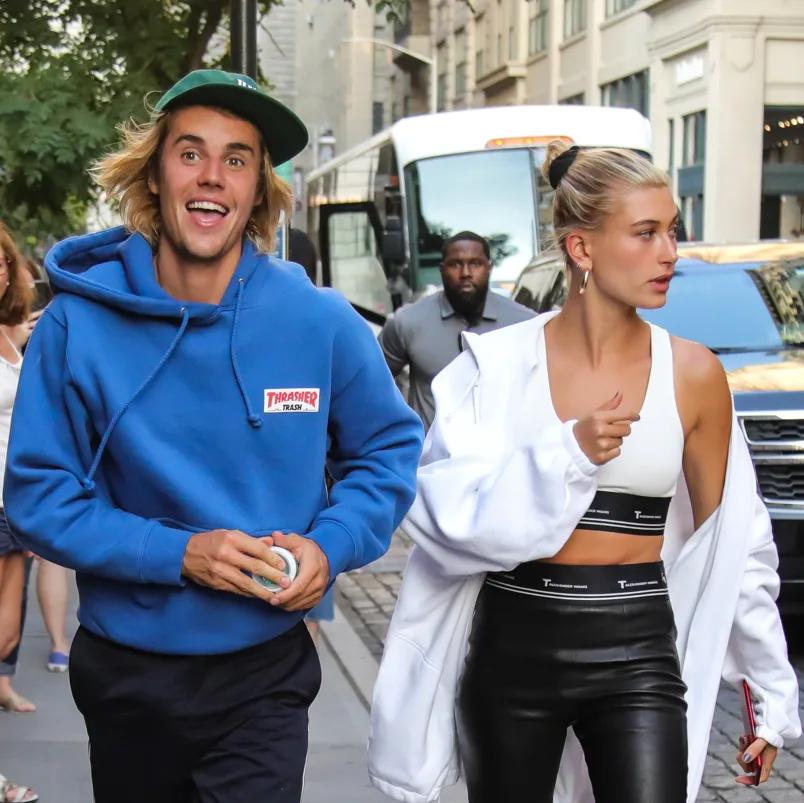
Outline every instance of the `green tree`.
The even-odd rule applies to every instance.
[[[144,117],[143,98],[149,91],[162,92],[189,71],[206,66],[229,67],[228,36],[228,0],[1,0],[0,11],[0,220],[4,220],[34,253],[46,247],[50,241],[81,230],[93,190],[86,169],[94,158],[115,141],[115,125],[123,119]],[[408,0],[365,0],[392,18],[404,12]],[[263,16],[282,0],[259,0],[259,14]]]

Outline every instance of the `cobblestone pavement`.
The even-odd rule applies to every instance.
[[[783,751],[776,760],[773,777],[759,791],[736,784],[736,739],[742,731],[738,693],[725,686],[720,694],[714,720],[703,786],[698,801],[723,801],[730,803],[804,803],[804,743]],[[339,606],[375,658],[379,661],[390,618],[396,601],[410,545],[404,537],[397,533],[387,554],[369,567],[343,575],[337,580],[337,597]],[[799,654],[794,661],[799,673],[800,683],[804,682],[804,654]]]

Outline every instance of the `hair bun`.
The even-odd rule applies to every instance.
[[[569,150],[569,146],[562,140],[553,140],[547,145],[545,158],[542,165],[542,173],[545,180],[550,182],[550,169],[554,161],[560,156]]]

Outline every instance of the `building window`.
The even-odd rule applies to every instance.
[[[682,167],[704,164],[706,156],[706,111],[702,111],[683,117],[683,148]]]
[[[455,96],[456,100],[461,100],[467,92],[467,38],[464,30],[462,29],[455,34]]]
[[[704,188],[706,149],[706,111],[701,111],[682,118],[682,157],[677,182],[683,220],[690,240],[699,240],[703,239],[704,217]]]
[[[447,21],[447,0],[439,0],[437,8],[437,21],[439,28],[445,25]]]
[[[542,52],[547,49],[548,37],[548,18],[549,0],[530,0],[531,14],[529,22],[529,55],[534,55]]]
[[[475,59],[475,80],[479,79],[485,74],[484,53],[482,49],[476,50]]]
[[[518,0],[509,0],[508,19],[508,57],[509,61],[515,61],[518,57],[518,38],[516,26],[517,16],[517,10]]]
[[[645,116],[649,117],[649,71],[646,70],[601,86],[602,105],[609,106],[635,109]]]
[[[581,94],[574,95],[558,101],[559,105],[584,105],[585,101],[585,97],[584,93],[579,93]]]
[[[373,51],[373,71],[375,76],[382,76],[387,72],[388,66],[388,52],[386,48],[375,44]],[[384,40],[385,27],[380,26],[375,26],[374,31],[374,39],[380,41]]]
[[[411,113],[411,98],[410,94],[406,94],[403,99],[403,117],[409,117]]]
[[[606,0],[606,16],[610,17],[615,15],[630,8],[636,4],[637,0]]]
[[[372,105],[372,133],[376,134],[383,130],[384,126],[384,104],[380,101],[375,101]]]
[[[564,5],[564,38],[568,39],[585,30],[586,26],[586,10],[587,0],[565,0]]]
[[[668,165],[668,169],[671,191],[675,185],[675,120],[671,117],[668,122],[668,134],[669,144]]]

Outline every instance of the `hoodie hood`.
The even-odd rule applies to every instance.
[[[67,239],[54,247],[47,255],[45,265],[51,285],[55,293],[63,292],[91,299],[107,306],[145,316],[182,319],[186,316],[190,322],[201,323],[213,321],[222,309],[236,306],[240,285],[248,282],[261,260],[270,260],[267,256],[259,254],[254,244],[249,239],[244,239],[242,256],[232,279],[219,305],[191,302],[182,302],[169,295],[158,283],[155,275],[153,249],[141,233],[129,234],[123,226],[104,231]]]

